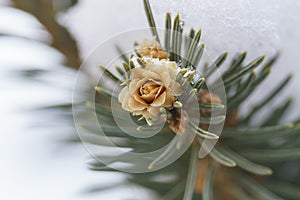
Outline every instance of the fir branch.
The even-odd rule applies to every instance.
[[[205,130],[197,126],[191,122],[190,123],[191,127],[193,128],[200,137],[210,139],[218,139],[219,137],[219,136],[215,134]]]
[[[263,99],[256,105],[252,108],[250,113],[243,119],[239,121],[239,123],[244,124],[244,123],[248,123],[251,118],[262,108],[266,105],[278,95],[287,85],[290,81],[292,77],[290,74],[288,77],[278,84],[274,91],[273,91],[267,96]]]
[[[196,48],[195,55],[192,61],[192,66],[195,66],[196,70],[199,64],[201,59],[204,52],[205,45],[203,44],[202,44]]]
[[[226,117],[225,115],[219,115],[221,116],[209,117],[200,117],[200,122],[203,124],[219,124],[225,121]]]
[[[241,154],[253,160],[261,162],[284,162],[292,160],[298,160],[300,157],[300,148],[290,148],[286,149],[282,148],[283,149],[258,149],[252,150],[254,149],[249,150],[245,150],[241,151]]]
[[[224,80],[226,79],[233,74],[239,70],[240,70],[241,67],[243,62],[245,59],[247,55],[247,52],[245,52],[241,54],[236,56],[231,63],[229,67],[222,75],[222,79]]]
[[[167,13],[166,16],[166,25],[165,30],[166,28],[165,33],[165,48],[167,52],[170,52],[171,48],[171,35],[172,21],[170,13]]]
[[[150,169],[154,169],[157,165],[167,159],[170,154],[172,150],[176,149],[176,145],[178,141],[180,136],[178,135],[176,135],[172,141],[170,143],[166,149],[162,154],[149,164],[148,168]]]
[[[232,159],[225,155],[223,149],[220,149],[218,146],[218,145],[211,149],[209,144],[205,142],[204,142],[202,138],[198,137],[198,141],[207,152],[210,151],[209,154],[214,160],[223,165],[229,167],[234,167],[236,166],[236,162],[232,160]]]
[[[196,34],[192,41],[191,40],[191,44],[187,52],[186,57],[183,61],[182,66],[185,67],[189,67],[187,66],[191,65],[191,63],[195,54],[195,52],[198,46],[198,44],[200,41],[201,36],[202,32],[201,28]]]
[[[205,77],[209,77],[211,75],[223,64],[227,57],[228,53],[229,52],[224,52],[226,53],[221,54],[214,63],[210,66],[208,68],[205,74]]]
[[[251,93],[253,89],[254,84],[256,80],[256,76],[254,72],[252,72],[250,76],[249,75],[248,80],[241,84],[239,88],[236,90],[236,94],[232,96],[232,97],[228,99],[227,109],[229,114],[239,106]]]
[[[225,129],[222,135],[222,137],[226,138],[230,138],[246,140],[248,137],[247,142],[251,142],[253,140],[263,140],[276,137],[280,137],[285,135],[292,134],[300,130],[297,124],[285,124],[283,125],[278,125],[266,127],[257,128],[237,129]]]
[[[263,127],[267,126],[271,126],[279,123],[282,118],[283,118],[285,113],[286,113],[292,102],[292,99],[287,99],[283,104],[275,109],[274,110],[265,120],[262,124],[261,126]]]
[[[184,59],[186,59],[188,55],[187,56],[188,52],[188,51],[195,36],[195,30],[192,28],[190,31],[189,35],[184,37],[185,41],[184,39],[185,49],[187,50],[184,56],[185,56]]]
[[[238,72],[224,80],[224,83],[225,87],[228,87],[235,83],[241,79],[248,73],[252,71],[258,66],[262,63],[265,57],[266,56],[263,56],[256,59],[247,65]]]
[[[100,65],[97,66],[104,72],[104,73],[109,79],[117,83],[121,83],[122,81],[111,72],[111,71]]]
[[[214,160],[223,165],[229,167],[235,167],[237,165],[236,162],[227,156],[222,152],[222,149],[217,150],[219,149],[216,147],[214,147],[209,154]]]
[[[156,26],[152,11],[149,0],[143,0],[145,12],[148,20],[149,26],[151,27],[152,35],[156,37],[156,39],[160,44],[160,41]]]
[[[198,160],[198,153],[200,148],[199,144],[196,144],[195,147],[192,147],[191,157],[190,160],[189,167],[186,184],[183,200],[192,200],[194,191],[194,187],[197,175],[198,165],[199,161]]]
[[[238,166],[249,172],[259,175],[270,175],[274,172],[268,167],[264,166],[251,162],[253,161],[248,160],[240,155],[236,153],[228,148],[223,148],[222,150],[224,151],[225,155],[232,159]]]
[[[115,66],[116,71],[118,72],[121,77],[125,78],[126,76],[125,77],[125,72],[121,67],[117,66]],[[123,79],[123,81],[124,81],[124,80]]]
[[[258,199],[269,200],[283,200],[282,198],[276,195],[270,191],[268,190],[257,182],[245,176],[243,176],[241,175],[238,179],[238,180],[244,187],[247,191],[249,191],[252,195]]]
[[[215,170],[215,167],[212,162],[209,162],[207,169],[207,171],[204,179],[203,194],[203,200],[213,200],[213,187],[214,189],[213,182]]]
[[[275,191],[280,195],[281,195],[287,199],[291,199],[296,200],[300,199],[300,187],[297,185],[285,182],[278,181],[274,180],[271,180],[263,184],[264,186],[269,189],[273,191]]]
[[[181,48],[182,38],[182,34],[181,32],[182,30],[180,26],[180,18],[179,14],[177,14],[174,20],[172,35],[171,55],[170,58],[170,59],[176,61],[174,62],[178,62],[180,59]]]
[[[218,110],[222,110],[226,107],[222,104],[217,104],[213,103],[209,104],[205,103],[201,103],[200,105],[199,103],[200,108],[207,109]]]

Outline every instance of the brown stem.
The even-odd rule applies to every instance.
[[[44,26],[52,36],[53,40],[51,45],[65,55],[66,59],[66,65],[75,69],[79,69],[81,62],[79,52],[76,41],[74,40],[72,36],[66,28],[59,24],[56,20],[56,13],[53,6],[52,1],[48,0],[12,0],[13,6],[19,9],[29,13],[36,17]]]

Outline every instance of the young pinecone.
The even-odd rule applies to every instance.
[[[188,114],[184,111],[179,111],[175,109],[172,112],[172,119],[168,121],[170,129],[175,133],[178,134],[183,134],[187,126],[188,122]]]
[[[206,90],[199,92],[197,98],[198,96],[198,101],[199,103],[212,104],[221,104],[222,102],[221,98],[217,95]],[[211,110],[207,109],[200,109],[200,115],[203,116],[209,117],[211,113]],[[200,127],[203,129],[207,130],[209,126],[206,124],[202,124],[200,120]]]
[[[220,165],[216,165],[217,168],[214,180],[216,186],[215,189],[215,198],[213,199],[220,200],[224,200],[222,199],[229,200],[240,200],[240,199],[234,191],[234,185],[232,184],[234,181],[227,168]],[[195,184],[194,191],[199,194],[203,194],[204,183],[204,179],[206,175],[207,170],[209,166],[208,163],[210,158],[206,156],[206,158],[199,160],[197,177],[196,180]]]
[[[157,42],[155,38],[151,39],[153,40],[149,40],[145,39],[142,43],[137,46],[136,45],[136,50],[139,55],[143,57],[146,57],[157,58],[160,60],[164,59],[168,59],[169,58],[169,54],[165,51],[163,49],[159,43]]]
[[[211,104],[209,103],[216,104],[221,104],[222,102],[221,98],[217,95],[206,90],[199,92],[198,97],[198,98],[199,103],[206,103]],[[234,110],[229,116],[228,115],[225,121],[225,127],[232,127],[236,123],[238,116],[239,112],[238,110]],[[211,112],[211,110],[207,109],[200,109],[200,115],[202,116],[206,116],[206,117],[210,116]],[[200,123],[200,127],[206,129],[204,128],[208,128],[208,126]]]

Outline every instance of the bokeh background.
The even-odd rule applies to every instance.
[[[89,200],[96,199],[146,199],[142,193],[136,198],[137,188],[133,187],[119,187],[117,191],[109,190],[102,193],[93,192],[93,188],[102,185],[116,184],[123,178],[114,174],[103,174],[89,171],[86,166],[89,156],[82,146],[69,143],[65,141],[77,133],[69,120],[71,115],[65,116],[44,108],[48,106],[70,102],[72,98],[72,88],[76,72],[64,64],[64,55],[49,45],[53,39],[42,24],[32,15],[14,8],[9,0],[0,0],[0,132],[1,136],[0,145],[0,199],[12,200],[19,199],[52,199],[82,199]],[[277,0],[175,0],[151,0],[158,27],[164,27],[165,12],[175,13],[180,12],[186,27],[203,28],[203,40],[206,44],[208,54],[214,57],[227,50],[232,57],[236,52],[247,51],[250,59],[263,54],[270,56],[277,52],[281,55],[271,75],[267,80],[249,100],[247,105],[242,108],[246,111],[250,109],[250,105],[257,101],[266,90],[270,90],[275,83],[284,79],[288,74],[292,73],[294,78],[283,95],[288,95],[294,97],[294,105],[289,111],[286,121],[299,116],[300,92],[300,58],[299,54],[300,36],[300,2],[296,0],[283,1]],[[73,6],[65,11],[66,6],[75,2],[70,0],[49,0],[57,10],[61,10],[56,17],[57,21],[71,33],[77,43],[80,57],[84,59],[95,47],[116,34],[135,29],[148,27],[141,0],[112,0],[108,1],[90,0],[80,0]],[[280,100],[280,96],[278,101],[274,101],[268,109],[272,109]],[[36,2],[42,2],[47,0],[36,0]],[[264,117],[262,114],[257,120]]]

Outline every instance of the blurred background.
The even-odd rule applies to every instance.
[[[76,72],[82,61],[95,47],[116,34],[135,29],[148,27],[141,0],[124,1],[120,0],[101,1],[95,0],[0,0],[0,112],[1,126],[0,157],[1,161],[0,172],[0,199],[12,200],[17,199],[88,199],[135,199],[137,189],[133,187],[119,187],[117,193],[110,190],[103,193],[93,193],[93,187],[121,181],[122,177],[115,174],[108,174],[96,173],[88,170],[85,164],[89,159],[89,155],[81,145],[65,142],[77,134],[72,123],[71,110],[66,110],[63,114],[46,108],[60,104],[70,103],[72,99],[72,88]],[[224,51],[228,51],[231,57],[238,52],[247,51],[250,59],[263,54],[270,56],[279,51],[281,56],[270,77],[248,101],[249,105],[258,100],[261,94],[270,89],[275,83],[284,79],[286,75],[292,73],[295,77],[284,94],[294,97],[294,105],[291,109],[286,121],[294,118],[300,114],[296,105],[300,102],[299,86],[300,82],[300,58],[299,54],[300,34],[300,2],[296,0],[285,1],[273,0],[252,1],[248,0],[176,0],[151,0],[158,27],[164,27],[165,12],[170,12],[174,15],[180,11],[186,27],[203,28],[203,40],[206,44],[208,54],[214,58]],[[144,192],[138,199],[145,199]],[[276,105],[276,101],[270,105],[270,109]],[[243,110],[249,110],[250,106],[245,106]]]

